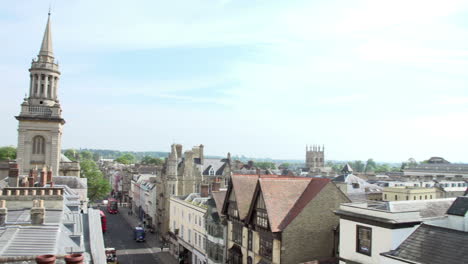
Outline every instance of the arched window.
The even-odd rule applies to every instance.
[[[33,146],[32,153],[35,154],[45,154],[45,141],[44,137],[40,136],[35,136],[33,139]]]

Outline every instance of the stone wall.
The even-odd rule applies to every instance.
[[[349,200],[333,183],[329,183],[302,211],[287,227],[282,234],[282,242],[281,263],[301,263],[318,259],[332,257],[334,250],[334,229],[339,225],[339,217],[332,212],[337,209],[341,203],[349,202]]]

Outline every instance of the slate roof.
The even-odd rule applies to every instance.
[[[232,175],[231,177],[233,188],[234,193],[235,191],[235,196],[238,209],[239,215],[240,220],[243,220],[247,216],[250,206],[255,190],[257,181],[259,177],[258,175]]]
[[[391,212],[400,212],[419,211],[421,218],[425,219],[444,216],[448,209],[454,201],[454,198],[441,198],[443,199],[421,200],[398,201],[394,201],[387,203]]]
[[[464,216],[467,214],[468,208],[468,197],[457,197],[457,198],[450,207],[447,212],[447,214],[451,215]]]
[[[424,224],[422,224],[395,250],[381,254],[384,256],[400,259],[407,261],[412,261],[409,263],[436,264],[453,264],[468,263],[468,232],[460,231],[441,227]]]
[[[330,181],[329,179],[317,178],[295,177],[263,177],[259,179],[259,184],[265,203],[272,233],[273,232],[281,232],[303,209]]]
[[[215,172],[215,175],[223,175],[223,173],[227,163],[227,159],[204,159],[204,161],[202,167],[202,174],[205,175],[209,175],[209,172],[212,167]]]

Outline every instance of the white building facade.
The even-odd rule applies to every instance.
[[[205,221],[204,217],[206,213],[208,197],[202,197],[197,193],[193,193],[186,196],[174,196],[170,198],[170,232],[176,235],[178,241],[172,241],[171,252],[178,260],[185,259],[183,260],[189,259],[190,263],[197,264],[207,264],[206,247],[206,236]]]

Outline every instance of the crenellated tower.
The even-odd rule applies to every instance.
[[[40,50],[37,59],[33,59],[29,70],[30,74],[29,96],[25,97],[21,107],[21,113],[15,118],[19,121],[18,136],[17,161],[24,174],[36,167],[49,167],[52,171],[54,175],[58,175],[61,153],[61,144],[62,128],[65,122],[61,115],[61,109],[58,98],[58,85],[60,74],[58,63],[55,60],[52,45],[52,37],[50,16],[49,12],[47,22]]]
[[[310,169],[310,171],[315,171],[315,170],[323,168],[325,164],[324,149],[326,148],[323,146],[316,145],[308,146],[306,144],[306,167]]]

